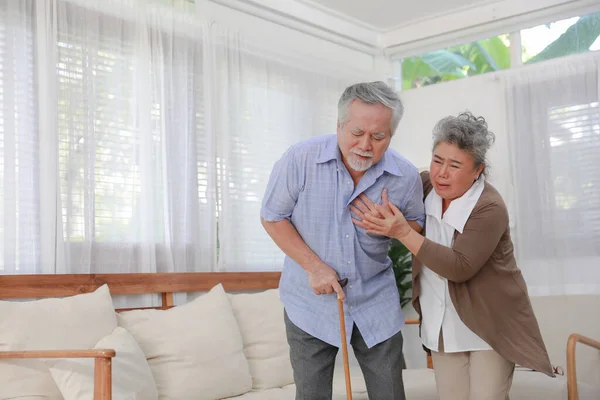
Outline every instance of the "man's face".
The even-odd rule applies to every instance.
[[[392,116],[392,109],[380,104],[372,105],[354,99],[349,108],[348,120],[341,125],[339,121],[337,129],[338,145],[341,151],[344,164],[351,172],[358,172],[360,176],[373,165],[380,161],[388,147],[391,140],[390,128]]]

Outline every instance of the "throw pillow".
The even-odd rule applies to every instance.
[[[116,350],[116,355],[112,360],[112,400],[159,400],[155,382],[151,371],[143,352],[133,337],[124,328],[118,327],[112,333],[98,342],[93,349],[112,349]],[[94,400],[94,359],[62,359],[49,369],[65,400]]]
[[[244,352],[248,361],[253,380],[253,388],[258,390],[263,389],[282,387],[294,383],[293,372],[291,365],[284,321],[284,309],[279,297],[279,292],[276,288],[257,293],[245,294],[230,294],[233,310],[239,326],[244,346]]]
[[[112,300],[108,286],[104,285],[93,292],[61,298],[49,298],[27,301],[0,301],[0,351],[47,350],[68,350],[92,348],[100,339],[109,334],[118,326]],[[54,400],[60,397],[60,393],[55,384],[44,360],[30,359],[26,360],[1,360],[0,365],[0,399],[28,399],[32,397],[41,399]]]
[[[252,388],[252,381],[247,361],[244,355],[241,335],[228,298],[220,283],[207,293],[188,303],[168,310],[136,310],[119,313],[119,324],[132,334],[144,352],[153,373],[160,399],[176,400],[196,400],[225,398],[245,393]]]

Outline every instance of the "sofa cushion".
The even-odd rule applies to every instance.
[[[294,383],[281,388],[272,388],[258,391],[254,390],[232,399],[241,400],[295,400],[296,387]],[[345,385],[342,390],[335,388],[331,400],[346,400]],[[353,400],[368,400],[367,392],[358,392],[353,390]],[[406,398],[412,400],[411,396]]]
[[[168,310],[138,310],[123,312],[118,316],[119,324],[132,334],[144,352],[153,373],[160,398],[175,400],[186,400],[219,399],[244,393],[252,389],[252,380],[247,361],[244,355],[241,335],[229,299],[220,283],[207,293],[188,303]]]
[[[0,361],[0,400],[62,400],[63,398],[48,369],[48,365],[42,361],[35,359],[8,361],[6,360]]]
[[[295,400],[295,385],[291,384],[282,388],[275,388],[259,390],[253,390],[244,394],[240,396],[233,397],[230,399],[243,400]]]
[[[405,390],[406,398],[412,400],[438,400],[433,370],[429,369],[411,369],[409,370],[403,370],[403,381]],[[359,365],[350,365],[351,385],[353,395],[353,399],[368,399],[367,388]],[[343,363],[338,359],[335,367],[333,383],[333,400],[342,400],[346,398],[345,391],[345,378],[344,374]]]
[[[28,301],[0,301],[0,351],[90,349],[102,338],[112,332],[117,326],[112,299],[107,284],[92,292],[63,298],[52,298]],[[39,399],[61,399],[60,393],[53,380],[48,369],[48,365],[41,360],[0,361],[0,399],[25,399],[32,397]]]
[[[274,388],[259,390],[254,390],[233,399],[240,400],[295,400],[296,387],[294,383],[280,388]],[[353,400],[367,400],[368,398],[364,381],[360,368],[358,366],[350,369]],[[346,394],[345,379],[343,369],[343,365],[338,362],[335,368],[333,380],[333,387],[332,400],[346,400]],[[407,398],[412,400],[414,398],[407,395]]]
[[[543,374],[516,369],[510,393],[510,400],[563,400],[567,398],[566,380],[564,377],[550,378]],[[438,400],[434,371],[430,369],[408,369],[403,371],[403,376],[406,398],[412,400]],[[242,400],[295,400],[295,385],[290,385],[283,388],[270,389],[250,392],[234,398]],[[352,365],[350,369],[353,400],[364,400],[368,398],[365,384],[359,365]],[[332,400],[346,400],[345,389],[345,380],[342,363],[337,362],[334,374]],[[580,400],[595,400],[600,399],[600,388],[595,388],[582,382],[579,386]]]
[[[0,301],[0,351],[11,350],[50,350],[73,349],[88,349],[94,346],[99,340],[113,331],[117,325],[112,299],[107,285],[103,285],[93,292],[62,298],[50,298],[23,302],[13,301]]]
[[[93,349],[112,349],[116,350],[116,355],[112,360],[112,400],[158,400],[158,394],[153,376],[144,354],[134,338],[124,328],[118,327],[112,333],[99,341]],[[93,400],[94,394],[94,359],[65,359],[57,362],[49,369],[65,400]]]
[[[233,309],[241,332],[245,355],[248,361],[253,381],[253,389],[281,388],[294,382],[285,327],[283,321],[284,309],[279,297],[279,292],[276,288],[257,293],[247,294],[229,294]]]

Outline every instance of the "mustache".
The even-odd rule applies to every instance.
[[[357,149],[351,149],[350,152],[364,157],[373,157],[373,153],[368,151],[364,151]]]

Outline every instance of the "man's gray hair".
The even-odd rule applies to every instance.
[[[338,105],[338,121],[342,126],[349,118],[349,110],[351,103],[356,99],[368,104],[382,104],[392,110],[392,118],[390,124],[390,133],[393,136],[403,115],[404,109],[402,102],[398,95],[388,85],[381,81],[367,82],[355,84],[346,88],[339,100]]]
[[[495,141],[495,137],[494,133],[488,130],[488,125],[483,117],[477,117],[468,111],[455,116],[448,116],[439,121],[434,128],[433,133],[433,150],[442,142],[455,144],[460,149],[465,151],[470,154],[474,162],[475,169],[485,162],[483,174],[487,176],[488,168],[486,158],[487,152]]]

